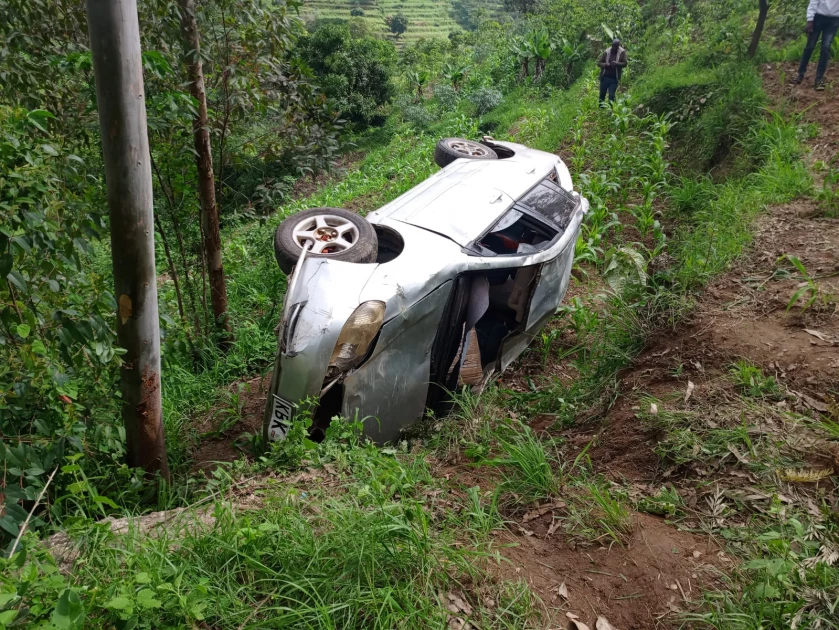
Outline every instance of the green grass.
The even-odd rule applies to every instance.
[[[459,593],[471,606],[470,621],[486,628],[522,627],[538,616],[533,597],[525,585],[493,578],[486,572],[490,560],[489,535],[502,524],[494,498],[471,489],[460,509],[439,511],[426,499],[446,489],[430,475],[424,456],[388,452],[358,441],[359,425],[336,425],[324,443],[307,451],[302,465],[310,471],[300,483],[270,477],[260,482],[226,479],[217,489],[226,499],[198,503],[195,515],[185,514],[179,525],[149,536],[111,534],[106,527],[77,522],[76,543],[83,549],[70,578],[60,577],[33,537],[25,539],[24,546],[35,545],[28,554],[0,561],[0,613],[16,611],[18,620],[33,624],[50,616],[52,607],[41,608],[39,601],[55,601],[61,593],[72,592],[84,610],[85,627],[105,628],[123,625],[139,628],[210,626],[216,628],[264,627],[289,628],[411,628],[446,627],[449,617],[447,592]],[[269,459],[246,472],[249,479],[277,468],[277,461]],[[246,484],[249,505],[237,505],[239,483]],[[475,598],[465,586],[480,587],[485,598]],[[22,562],[28,562],[25,575],[15,569]],[[330,484],[319,483],[318,476],[329,478]]]
[[[501,467],[503,480],[500,489],[509,495],[510,503],[518,505],[526,505],[555,496],[560,488],[560,481],[555,472],[558,462],[556,453],[551,453],[552,445],[539,439],[528,426],[521,424],[511,424],[497,433],[497,442],[500,453],[498,457],[486,460],[485,464]]]

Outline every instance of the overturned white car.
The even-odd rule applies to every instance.
[[[344,210],[318,207],[285,218],[275,233],[275,254],[289,281],[278,338],[279,346],[265,412],[265,436],[268,441],[284,439],[301,401],[318,401],[312,408],[312,437],[321,437],[334,416],[364,418],[365,433],[377,442],[391,441],[430,409],[440,416],[450,403],[449,393],[466,384],[480,389],[516,359],[555,312],[567,289],[577,235],[589,203],[574,191],[567,166],[555,155],[486,137],[480,142],[451,138],[439,141],[434,158],[443,169],[393,201],[364,218]]]

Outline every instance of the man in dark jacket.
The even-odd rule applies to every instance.
[[[599,102],[603,103],[607,93],[611,102],[615,101],[615,94],[623,69],[627,64],[625,49],[621,47],[621,43],[619,39],[614,39],[610,48],[603,52],[597,66],[601,67],[600,80],[600,87]]]
[[[810,0],[807,10],[805,31],[808,35],[807,43],[802,56],[797,77],[792,81],[797,84],[802,83],[812,54],[821,35],[821,47],[815,80],[815,89],[820,91],[825,89],[824,75],[826,70],[832,42],[839,28],[839,0]]]

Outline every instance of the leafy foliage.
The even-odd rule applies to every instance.
[[[29,111],[0,106],[0,238],[0,432],[4,437],[0,452],[0,463],[5,471],[5,506],[0,517],[0,540],[15,535],[26,514],[18,502],[34,500],[52,470],[72,453],[99,454],[119,460],[123,453],[123,431],[115,422],[115,405],[102,402],[119,361],[111,319],[116,306],[113,296],[105,287],[105,278],[90,269],[91,254],[105,222],[96,209],[104,206],[97,189],[88,186],[81,157],[65,152],[59,139],[47,131],[54,116],[44,110]]]
[[[409,22],[407,17],[403,14],[402,13],[391,15],[384,19],[391,32],[397,37],[405,33],[408,29]]]
[[[362,127],[383,121],[382,107],[389,102],[394,92],[392,76],[396,62],[396,51],[393,43],[373,38],[354,38],[346,26],[331,25],[321,27],[299,42],[299,55],[308,64],[327,95],[335,101],[335,106],[345,118]]]
[[[473,103],[477,115],[483,115],[489,112],[500,104],[503,96],[499,90],[491,87],[483,87],[470,94],[468,98]]]

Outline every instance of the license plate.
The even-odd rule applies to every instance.
[[[279,441],[285,439],[291,424],[293,404],[273,394],[273,405],[268,428],[268,436],[271,441]]]

